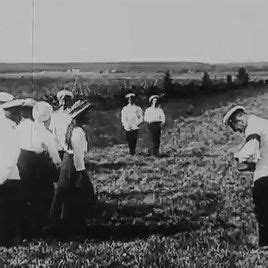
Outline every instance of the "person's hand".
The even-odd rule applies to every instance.
[[[57,169],[60,169],[62,165],[62,162],[58,162],[55,164]]]

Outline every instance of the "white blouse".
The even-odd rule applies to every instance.
[[[138,129],[143,120],[143,114],[142,109],[138,106],[129,104],[124,107],[123,108],[121,112],[121,121],[123,126],[126,131],[134,130]]]
[[[2,184],[5,180],[9,179],[10,180],[18,180],[20,179],[19,172],[17,166],[17,164],[20,152],[20,148],[19,146],[17,134],[15,129],[11,120],[1,117],[0,122],[1,127],[0,134],[0,184]]]
[[[35,121],[31,121],[30,119],[25,119],[18,125],[17,130],[18,136],[19,138],[20,148],[26,150],[38,153],[43,153],[41,152],[47,151],[54,164],[58,164],[61,162],[56,145],[56,142],[53,134],[45,127],[44,123],[39,122]]]
[[[146,109],[144,116],[144,121],[149,123],[156,122],[160,122],[165,123],[165,115],[162,109],[158,107],[150,107]]]
[[[59,151],[64,149],[65,141],[65,137],[68,126],[71,122],[72,119],[67,111],[63,110],[62,106],[60,109],[56,111],[52,114],[51,119],[50,128],[55,136],[57,147],[57,148]]]
[[[73,158],[74,164],[76,171],[80,171],[85,170],[85,160],[84,162],[85,155],[87,151],[88,146],[85,132],[84,131],[81,127],[77,127],[73,129],[71,140],[71,143],[73,150],[67,152],[73,154]]]

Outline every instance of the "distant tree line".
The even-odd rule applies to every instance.
[[[208,72],[203,72],[201,79],[197,80],[192,79],[185,83],[172,78],[171,72],[168,69],[160,79],[153,81],[144,80],[141,84],[139,79],[128,80],[128,79],[123,80],[111,81],[107,79],[107,81],[95,81],[93,84],[83,78],[75,79],[75,83],[71,80],[67,81],[62,79],[46,78],[42,78],[34,80],[34,88],[31,87],[32,83],[31,78],[21,78],[18,84],[18,79],[12,79],[0,78],[2,90],[10,91],[17,96],[30,97],[41,100],[45,100],[52,104],[55,108],[58,106],[56,95],[59,90],[68,89],[73,91],[77,99],[87,99],[93,103],[95,103],[97,108],[101,110],[119,107],[125,104],[125,94],[130,91],[137,95],[137,100],[140,105],[148,105],[148,97],[153,94],[158,94],[162,96],[166,99],[171,99],[192,97],[209,94],[212,94],[250,87],[252,89],[268,84],[268,80],[258,79],[251,79],[246,68],[240,67],[235,76],[228,73],[224,79],[216,79]]]

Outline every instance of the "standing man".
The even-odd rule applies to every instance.
[[[159,151],[161,134],[161,129],[165,122],[165,115],[161,107],[160,108],[159,97],[158,95],[152,95],[149,99],[150,106],[146,109],[144,117],[144,121],[148,123],[148,127],[150,135],[151,141],[150,155],[151,154],[155,155],[153,156],[157,156],[159,155]]]
[[[129,150],[131,155],[135,155],[138,136],[138,132],[139,126],[143,121],[143,115],[141,107],[137,106],[134,102],[135,94],[133,93],[129,93],[125,96],[128,102],[129,103],[125,106],[124,106],[121,112],[121,121],[124,128],[126,132],[126,138],[129,146]]]
[[[68,110],[72,107],[73,103],[74,96],[72,92],[68,90],[62,90],[57,93],[57,98],[59,102],[60,108],[53,113],[51,119],[50,128],[52,131],[55,137],[57,145],[57,148],[59,152],[61,159],[63,159],[65,140],[65,136],[67,129],[67,128],[71,121],[71,119]]]
[[[246,143],[238,153],[237,152],[236,158],[241,164],[245,164],[249,168],[242,170],[249,170],[254,171],[254,175],[253,179],[254,183],[253,190],[253,199],[255,207],[255,213],[259,226],[259,246],[268,246],[268,120],[252,115],[246,113],[244,107],[240,106],[236,106],[229,110],[224,117],[223,123],[231,128],[234,132],[239,132],[245,136]]]

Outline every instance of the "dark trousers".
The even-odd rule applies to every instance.
[[[126,138],[129,146],[129,150],[131,155],[134,155],[136,151],[136,148],[138,136],[138,130],[132,130],[130,131],[126,131]]]
[[[253,199],[255,207],[255,213],[259,226],[259,246],[268,246],[268,177],[263,177],[258,179],[258,180],[254,182],[253,193]]]
[[[24,220],[24,228],[25,237],[30,238],[41,235],[41,231],[44,226],[48,225],[49,221],[49,212],[51,204],[52,199],[54,194],[54,190],[53,181],[57,180],[58,174],[56,168],[52,163],[49,157],[46,153],[37,153],[30,151],[25,150],[21,150],[21,152],[18,161],[18,167],[21,179],[24,203],[25,203]]]
[[[157,156],[159,153],[160,142],[161,134],[161,122],[151,122],[148,127],[149,128],[150,140],[151,138],[150,154],[154,154],[152,155]]]
[[[21,184],[19,180],[8,180],[0,185],[0,246],[11,246],[20,241],[16,240],[21,237],[21,219],[23,212],[23,206],[21,190]]]

